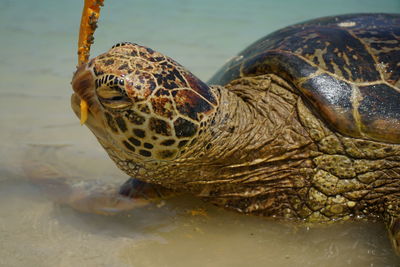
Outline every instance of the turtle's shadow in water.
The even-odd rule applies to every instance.
[[[91,214],[77,211],[66,205],[58,204],[54,204],[54,208],[50,215],[61,223],[70,225],[81,231],[98,235],[106,235],[112,237],[134,237],[138,235],[142,236],[147,234],[152,236],[159,231],[163,232],[177,227],[175,224],[180,216],[185,216],[189,213],[191,208],[198,208],[204,205],[200,200],[187,196],[180,196],[169,200],[160,206],[156,204],[151,203],[147,206],[135,208],[134,210],[122,212],[114,215],[105,215]]]
[[[205,205],[201,200],[185,195],[170,199],[162,205],[151,203],[142,207],[137,207],[130,211],[122,212],[109,216],[86,213],[78,211],[65,204],[59,204],[53,201],[68,195],[76,184],[85,183],[88,189],[98,187],[101,193],[101,187],[109,185],[118,189],[128,177],[114,167],[108,158],[102,154],[91,151],[87,151],[72,145],[30,145],[26,150],[25,157],[22,159],[24,170],[20,176],[26,176],[15,180],[26,181],[39,191],[40,195],[46,198],[54,204],[49,216],[62,224],[71,226],[79,231],[99,235],[103,234],[114,237],[118,236],[129,237],[157,232],[157,229],[173,228],[175,218],[181,214],[186,214],[187,210]]]

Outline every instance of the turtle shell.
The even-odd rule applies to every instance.
[[[277,75],[289,82],[299,93],[319,116],[335,130],[342,134],[354,137],[394,143],[400,143],[400,14],[354,14],[321,18],[290,26],[270,34],[251,45],[231,60],[214,75],[208,83],[213,84],[224,85],[237,78],[272,73]]]

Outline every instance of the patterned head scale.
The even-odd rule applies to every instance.
[[[201,122],[205,121],[215,110],[217,99],[208,86],[173,60],[151,49],[131,43],[119,43],[111,48],[108,52],[91,60],[88,65],[94,77],[94,97],[99,105],[106,130],[113,141],[110,150],[114,146],[118,146],[118,149],[145,159],[172,160],[179,156],[184,147],[198,134]]]

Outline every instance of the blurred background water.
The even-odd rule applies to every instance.
[[[55,204],[23,179],[22,167],[29,152],[29,156],[54,164],[68,176],[79,176],[85,179],[123,182],[127,177],[114,167],[86,127],[81,127],[70,109],[69,100],[71,93],[70,81],[77,61],[76,50],[78,28],[83,0],[57,1],[53,0],[27,1],[0,0],[0,241],[0,266],[168,266],[400,266],[399,260],[392,251],[382,224],[353,223],[310,229],[296,228],[259,218],[238,215],[208,206],[199,201],[186,198],[177,198],[161,208],[147,207],[121,216],[107,217],[83,214],[66,207]],[[254,41],[281,27],[320,16],[360,12],[400,12],[400,0],[227,0],[105,0],[91,55],[102,53],[118,41],[130,41],[145,45],[164,53],[181,63],[202,79],[207,80],[224,62]],[[208,216],[192,216],[191,208],[206,209]],[[52,153],[42,153],[44,144]]]

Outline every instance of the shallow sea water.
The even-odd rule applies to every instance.
[[[227,212],[186,196],[173,199],[161,207],[152,206],[115,216],[105,216],[86,214],[53,202],[41,191],[26,180],[22,169],[27,159],[32,158],[54,166],[68,177],[98,180],[108,183],[122,182],[128,178],[113,165],[90,132],[85,127],[81,127],[70,109],[70,80],[76,64],[76,42],[82,0],[58,1],[22,1],[0,0],[0,41],[0,266],[399,266],[400,262],[391,249],[383,224],[358,222],[309,228],[292,226],[261,218]],[[319,16],[357,12],[400,12],[400,2],[396,0],[353,0],[323,1],[311,0],[269,1],[263,0],[233,1],[211,0],[202,1],[188,0],[106,0],[92,53],[96,55],[108,49],[117,41],[133,41],[153,48],[171,56],[205,81],[227,60],[253,41],[278,28]],[[191,210],[205,211],[206,215],[192,214]]]

